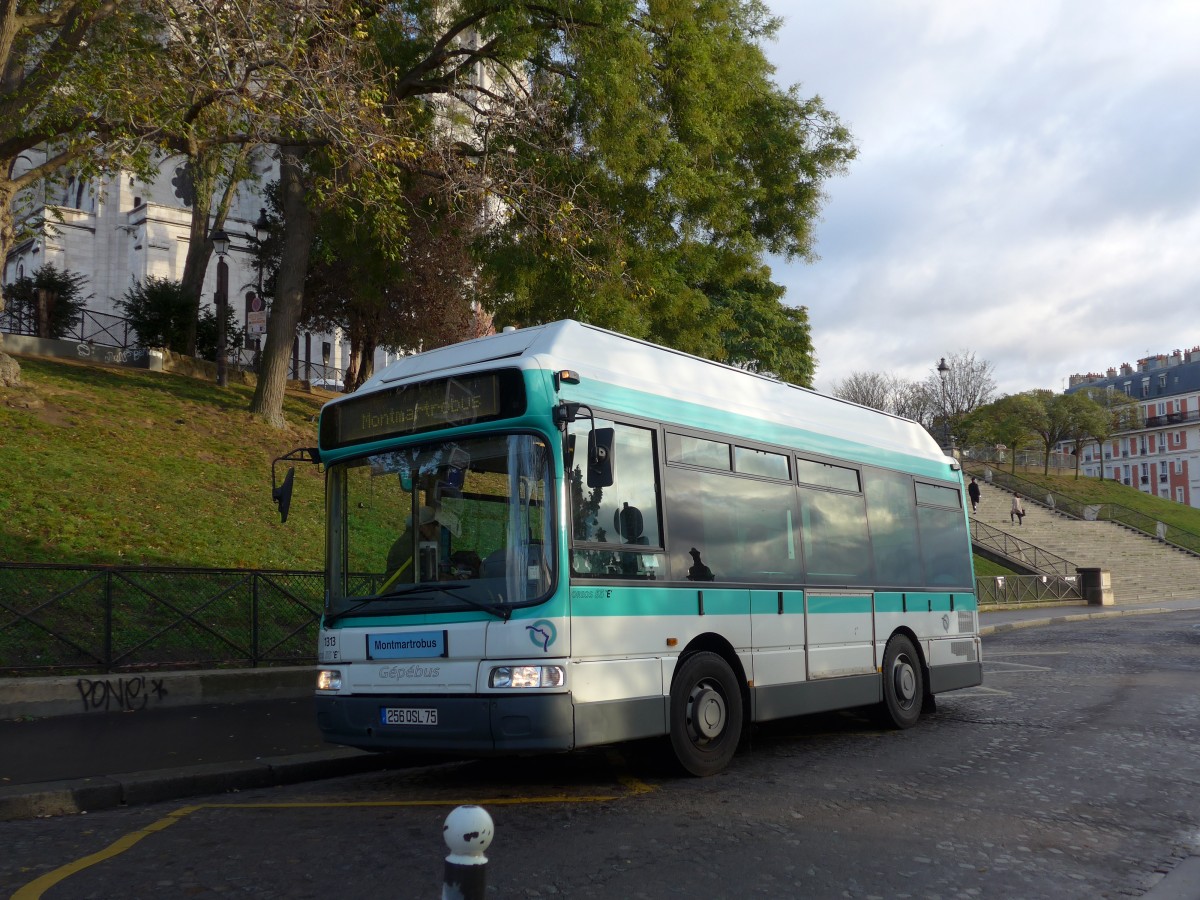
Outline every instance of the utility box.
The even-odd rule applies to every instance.
[[[1082,594],[1088,605],[1114,605],[1114,598],[1111,583],[1111,575],[1109,571],[1098,568],[1078,568],[1077,571],[1080,577]]]

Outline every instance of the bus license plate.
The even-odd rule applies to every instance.
[[[381,717],[383,725],[435,726],[438,724],[438,710],[434,708],[404,708],[386,707],[381,709]]]

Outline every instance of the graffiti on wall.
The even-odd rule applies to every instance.
[[[162,702],[168,692],[163,679],[151,679],[144,676],[126,678],[95,680],[80,678],[77,683],[85,711],[135,711],[147,708],[151,702],[158,703]]]

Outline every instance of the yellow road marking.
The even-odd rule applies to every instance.
[[[129,849],[144,838],[161,831],[177,822],[185,816],[203,807],[189,805],[174,812],[142,829],[123,836],[103,850],[70,863],[41,876],[18,890],[12,896],[12,900],[36,900],[42,896],[43,892],[82,870],[115,857]]]
[[[141,829],[119,838],[103,850],[62,866],[41,876],[18,890],[12,895],[11,900],[40,900],[44,892],[86,868],[114,858],[132,847],[144,838],[161,831],[194,812],[209,809],[277,809],[388,808],[477,805],[482,806],[502,806],[610,802],[652,792],[656,789],[631,776],[617,776],[619,780],[629,793],[574,796],[567,795],[497,798],[484,801],[469,799],[387,801],[239,803],[208,803],[183,807]]]

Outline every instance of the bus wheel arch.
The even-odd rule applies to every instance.
[[[711,641],[694,641],[679,657],[671,683],[668,712],[670,745],[677,763],[689,774],[702,777],[715,774],[729,766],[744,733],[748,689],[740,664],[731,647],[718,639]]]
[[[929,676],[927,664],[921,652],[919,640],[907,629],[897,629],[887,641],[881,666],[881,686],[883,698],[877,708],[880,719],[886,726],[899,729],[909,728],[916,724],[925,706],[929,692]]]

